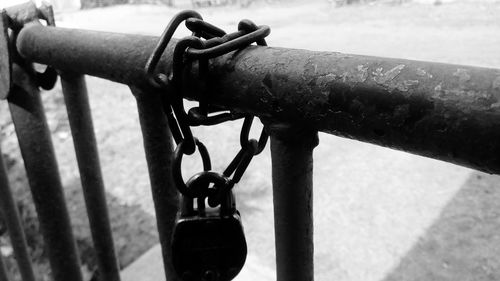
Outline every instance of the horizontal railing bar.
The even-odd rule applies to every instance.
[[[255,114],[265,119],[302,123],[320,131],[364,141],[454,163],[493,173],[500,173],[500,70],[494,69],[436,63],[291,49],[263,47],[250,47],[241,52],[233,53],[211,60],[209,90],[213,103],[230,108]],[[52,65],[59,69],[75,71],[143,88],[148,84],[143,68],[157,41],[156,37],[46,27],[30,23],[22,29],[17,40],[17,50],[30,61]],[[169,69],[174,40],[168,47],[158,69]],[[189,85],[193,89],[200,86],[194,68]],[[190,94],[191,98],[197,99],[195,94]]]

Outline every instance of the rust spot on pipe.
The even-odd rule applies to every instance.
[[[368,67],[364,65],[358,65],[357,67],[358,73],[357,77],[360,83],[361,82],[365,82],[368,77]]]
[[[416,73],[416,75],[421,77],[428,78],[433,78],[433,75],[427,72],[425,69],[421,68],[417,68]]]
[[[493,82],[493,89],[497,89],[500,90],[500,76],[498,76]]]
[[[386,83],[391,81],[398,76],[405,67],[405,65],[401,64],[400,64],[389,70],[384,73],[382,73],[383,71],[383,67],[377,68],[375,72],[373,72],[374,77],[373,80],[379,84],[386,84]]]

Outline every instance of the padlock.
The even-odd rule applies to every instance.
[[[174,229],[172,239],[172,260],[175,271],[184,281],[225,281],[232,280],[240,271],[245,263],[247,252],[247,247],[240,215],[234,206],[234,194],[230,191],[225,194],[219,208],[205,208],[205,201],[206,197],[192,198],[183,195],[181,199],[181,206]],[[185,184],[191,188],[194,182],[200,179],[195,177]],[[194,205],[194,199],[198,203],[195,209]]]

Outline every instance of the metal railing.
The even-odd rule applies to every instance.
[[[251,46],[210,60],[211,83],[207,84],[214,104],[258,116],[263,120],[271,138],[277,269],[277,280],[313,280],[312,151],[318,142],[317,135],[319,131],[364,141],[458,164],[491,173],[500,173],[500,70],[404,60],[258,46]],[[71,230],[52,144],[38,89],[41,74],[34,71],[32,62],[45,64],[59,71],[74,142],[101,280],[119,280],[119,270],[114,251],[97,148],[84,78],[85,74],[129,85],[137,102],[167,280],[179,280],[172,270],[170,254],[172,229],[178,208],[178,196],[171,177],[173,143],[158,91],[150,86],[144,67],[159,38],[150,36],[110,33],[45,26],[39,23],[43,10],[30,4],[9,8],[2,15],[5,33],[0,38],[0,72],[0,95],[8,101],[20,146],[55,280],[82,280],[77,252]],[[24,280],[35,280],[26,249],[26,244],[8,182],[5,167],[0,165],[0,197],[1,209],[11,236],[14,250]],[[168,46],[158,65],[158,69],[170,69],[175,39]],[[196,67],[188,75],[189,87],[199,88]],[[196,91],[187,91],[189,98],[197,100]],[[4,280],[2,266],[0,262],[0,280]]]

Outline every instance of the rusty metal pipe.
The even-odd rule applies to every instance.
[[[143,141],[154,203],[158,230],[159,233],[166,279],[170,281],[180,281],[173,267],[171,255],[171,239],[176,216],[179,206],[179,197],[172,178],[171,162],[173,157],[173,142],[166,117],[163,112],[160,92],[146,91],[137,88],[131,87],[132,92],[136,97],[140,123],[143,137]]]
[[[7,227],[12,246],[14,250],[14,254],[18,265],[19,271],[23,281],[36,281],[29,253],[25,234],[22,225],[17,206],[14,200],[12,192],[10,188],[9,182],[5,165],[3,159],[0,159],[0,214]],[[2,266],[0,263],[0,281],[6,280],[2,278],[1,268]],[[2,155],[1,149],[0,151],[0,155]]]
[[[3,257],[4,256],[0,255],[0,281],[9,281],[12,279],[8,276],[10,276],[7,270],[4,262]]]
[[[284,124],[272,124],[268,127],[271,137],[271,146],[274,214],[277,281],[314,281],[313,242],[313,162],[312,155],[314,147],[318,144],[318,136],[316,131]]]
[[[210,66],[210,99],[215,104],[251,113],[274,120],[301,123],[320,131],[376,144],[446,161],[492,173],[500,173],[500,70],[485,68],[324,52],[266,47],[250,47],[242,51],[234,52],[212,60]],[[60,69],[76,71],[131,85],[146,86],[147,82],[143,68],[157,41],[156,37],[45,27],[38,24],[28,24],[20,32],[17,42],[17,50],[28,60],[52,65]],[[174,41],[168,47],[157,69],[170,69]],[[188,86],[195,88],[199,86],[195,68]],[[190,94],[190,98],[196,99],[195,94]]]
[[[83,192],[97,260],[99,275],[102,280],[113,281],[119,281],[120,279],[118,262],[116,257],[113,240],[109,216],[105,196],[105,191],[92,119],[85,80],[83,75],[66,72],[61,72],[61,82],[77,159]]]

